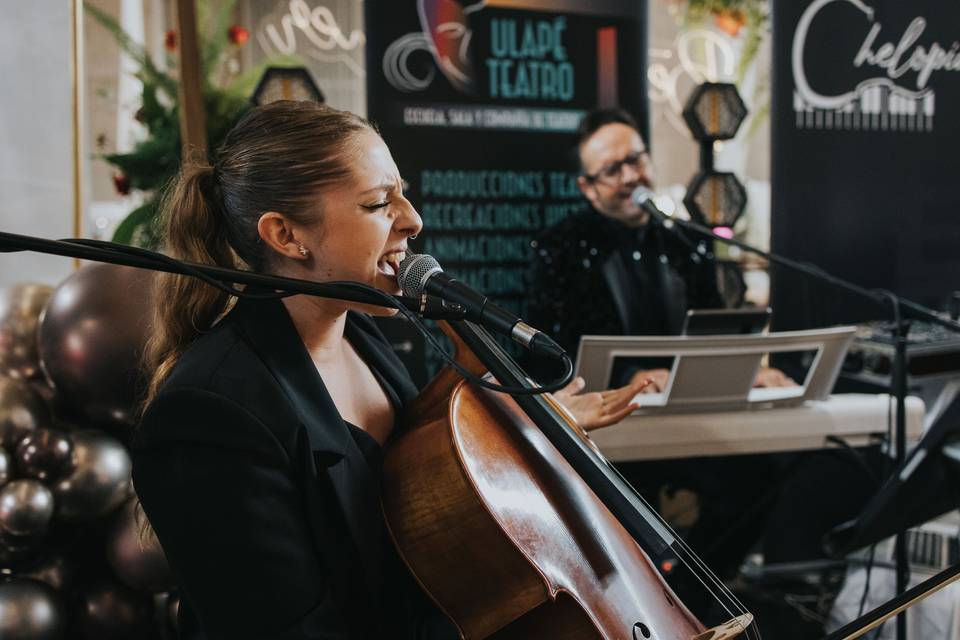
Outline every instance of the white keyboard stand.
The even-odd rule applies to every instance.
[[[637,460],[729,455],[818,449],[837,446],[827,441],[827,436],[838,436],[852,446],[875,444],[886,433],[888,412],[895,421],[896,407],[889,395],[883,394],[841,394],[791,407],[664,415],[634,414],[616,425],[591,431],[590,437],[608,459],[615,462]],[[923,432],[924,403],[919,397],[911,396],[906,399],[908,441],[915,442]]]

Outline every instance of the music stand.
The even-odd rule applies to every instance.
[[[642,395],[640,414],[652,411],[662,413],[746,410],[756,406],[789,406],[828,396],[839,373],[843,358],[854,335],[855,327],[836,327],[824,329],[764,334],[709,336],[583,336],[579,346],[575,374],[584,378],[586,391],[600,391],[611,387],[616,361],[621,358],[673,358],[669,379],[662,393]],[[766,354],[783,352],[810,352],[814,354],[810,368],[798,387],[762,389],[753,388],[753,382]]]
[[[825,538],[824,546],[830,556],[840,557],[890,537],[913,526],[930,520],[960,505],[960,452],[952,450],[949,445],[960,438],[960,402],[954,401],[932,424],[916,446],[865,507],[857,518],[834,528]]]

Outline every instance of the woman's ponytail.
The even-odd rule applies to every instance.
[[[228,240],[228,233],[213,167],[205,165],[192,165],[184,167],[162,202],[161,215],[167,254],[177,259],[193,263],[233,268],[238,262]],[[145,353],[145,369],[150,375],[144,406],[150,402],[188,345],[202,333],[210,329],[215,322],[228,308],[229,296],[195,278],[171,273],[158,273],[153,291],[155,300],[151,334]]]

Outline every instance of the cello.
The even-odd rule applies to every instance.
[[[523,371],[483,328],[462,319],[440,324],[454,343],[459,366],[477,377],[489,372],[501,384],[519,385],[533,392],[515,397],[481,388],[448,366],[435,377],[405,412],[405,427],[387,449],[384,465],[382,506],[389,533],[402,559],[427,593],[467,639],[488,638],[499,640],[530,638],[637,640],[725,640],[742,636],[760,637],[750,625],[752,617],[728,591],[718,595],[732,619],[708,630],[674,594],[638,542],[639,538],[656,550],[671,547],[701,573],[701,582],[723,592],[725,588],[614,470],[562,406],[548,394],[538,395]]]

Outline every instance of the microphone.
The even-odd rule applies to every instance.
[[[644,186],[638,186],[633,192],[631,196],[633,203],[639,206],[656,220],[660,223],[669,228],[674,221],[657,207],[654,201],[654,192],[650,189]]]
[[[690,250],[695,262],[699,263],[704,253],[704,246],[696,244],[682,231],[676,220],[672,218],[658,208],[654,201],[654,192],[650,189],[641,185],[634,190],[631,196],[632,202],[639,206],[651,216],[653,220],[676,237]]]
[[[549,356],[560,359],[566,352],[547,335],[526,324],[519,318],[495,304],[484,295],[472,289],[443,271],[436,259],[426,254],[408,254],[399,266],[397,278],[405,297],[419,298],[431,294],[462,307],[466,318],[496,332],[509,337],[536,354]]]

